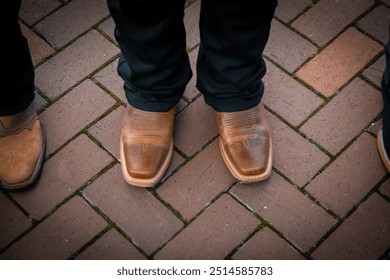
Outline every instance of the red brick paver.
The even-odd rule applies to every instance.
[[[92,31],[76,41],[70,46],[36,69],[36,86],[40,89],[51,99],[55,99],[65,91],[79,82],[86,76],[95,70],[101,65],[118,53],[118,48],[102,36],[96,31]]]
[[[290,72],[294,71],[300,66],[317,51],[317,48],[307,40],[299,35],[276,20],[272,22],[270,37],[264,54]],[[283,44],[283,48],[279,47]]]
[[[47,43],[41,38],[37,35],[31,30],[23,24],[21,24],[21,28],[23,35],[27,38],[29,47],[33,62],[34,65],[36,65],[44,59],[50,55],[54,53],[54,49]]]
[[[36,25],[37,30],[55,47],[58,48],[62,47],[76,37],[109,14],[106,6],[107,4],[105,0],[73,0],[66,6],[47,17]],[[93,5],[93,9],[89,8]]]
[[[138,250],[114,229],[112,229],[107,233],[105,234],[93,244],[80,254],[78,255],[76,259],[85,260],[110,260],[131,259],[140,260],[145,258]]]
[[[253,184],[240,184],[228,171],[219,152],[217,123],[214,110],[207,105],[196,87],[196,63],[200,44],[199,23],[201,0],[191,0],[186,3],[184,23],[187,33],[187,50],[194,75],[178,105],[175,119],[173,160],[161,182],[152,188],[138,188],[125,183],[120,170],[119,143],[122,116],[127,104],[122,80],[117,71],[120,50],[114,35],[115,24],[109,13],[106,0],[23,0],[20,21],[23,33],[27,37],[36,71],[36,102],[47,138],[46,158],[40,180],[32,188],[16,192],[0,191],[0,259],[73,259],[80,260],[129,259],[233,259],[237,260],[266,259],[302,260],[309,259],[390,259],[390,178],[380,159],[376,145],[376,134],[382,123],[381,79],[385,65],[384,48],[388,38],[390,0],[279,0],[268,44],[264,53],[267,68],[263,101],[266,107],[272,134],[274,153],[272,174],[266,181]]]
[[[342,217],[344,217],[353,206],[357,205],[362,198],[386,175],[386,171],[382,164],[379,154],[375,151],[376,147],[376,139],[365,133],[355,141],[353,145],[339,157],[321,174],[312,181],[306,188],[309,193],[318,199],[320,203]]]
[[[374,4],[375,0],[345,0],[341,1],[333,0],[320,0],[310,9],[293,22],[292,26],[297,29],[319,45],[324,45],[327,43],[346,27],[346,26]]]
[[[380,192],[390,198],[390,179],[388,179],[380,188]]]
[[[32,221],[27,217],[25,216],[23,212],[18,209],[4,194],[0,193],[0,224],[2,231],[0,237],[0,249],[4,248],[7,244],[14,240],[16,236],[20,235],[32,225]]]
[[[98,26],[98,29],[102,31],[106,34],[113,40],[115,40],[114,30],[115,28],[115,24],[112,18],[109,18]]]
[[[94,78],[106,88],[114,94],[121,100],[126,103],[127,102],[123,88],[124,83],[120,76],[118,74],[117,69],[118,63],[118,59],[115,60],[115,61],[111,63],[106,67],[94,75]]]
[[[281,260],[285,259],[288,260],[296,260],[304,259],[304,257],[298,253],[295,249],[284,240],[278,236],[278,235],[268,228],[264,228],[239,249],[233,256],[232,258],[238,260],[247,260],[262,259]]]
[[[252,233],[260,222],[255,217],[228,195],[224,195],[212,205],[204,212],[200,215],[198,219],[191,224],[177,236],[165,247],[155,255],[155,259],[220,259],[224,257],[243,240]]]
[[[382,99],[380,93],[363,81],[357,78],[346,87],[330,102],[320,111],[313,117],[302,127],[302,131],[308,136],[316,141],[333,154],[337,153],[366,126],[370,124],[373,119],[379,114],[382,108]]]
[[[0,256],[1,259],[64,259],[68,258],[106,227],[106,222],[94,211],[90,208],[86,202],[79,197],[76,197],[72,199],[46,220],[40,224],[28,234],[18,241]]]
[[[185,14],[184,23],[186,29],[187,37],[187,47],[192,48],[197,44],[198,44],[200,40],[199,27],[200,7],[201,1],[197,1],[194,3],[185,10]]]
[[[382,126],[382,119],[379,120],[371,124],[367,130],[368,131],[375,135],[377,135],[378,132],[380,127]]]
[[[278,68],[273,65],[272,63],[267,61],[267,74],[264,79],[265,87],[265,92],[263,98],[264,104],[266,105],[293,125],[297,126],[309,116],[316,109],[322,104],[323,100],[312,92]]]
[[[28,211],[33,218],[40,219],[62,202],[65,199],[75,193],[78,188],[85,184],[102,169],[112,162],[112,158],[106,153],[100,149],[90,140],[85,135],[81,135],[44,164],[42,175],[36,187],[25,191],[12,193],[13,198]]]
[[[217,195],[226,190],[234,183],[235,179],[230,174],[224,164],[219,152],[219,147],[218,140],[216,140],[211,144],[196,157],[163,184],[157,191],[160,196],[183,215],[183,217],[189,220],[212,201]]]
[[[69,138],[73,136],[83,128],[106,111],[115,104],[115,101],[98,87],[91,80],[86,80],[74,89],[48,109],[41,114],[43,125],[46,131],[47,147],[46,151],[48,155],[55,151],[59,146],[66,142]],[[58,123],[58,119],[62,120],[61,124]]]
[[[175,122],[174,137],[176,146],[187,155],[190,156],[201,150],[204,145],[205,145],[218,135],[218,131],[215,111],[205,103],[203,97],[199,98],[177,115]]]
[[[119,160],[120,137],[121,133],[121,126],[123,115],[125,111],[124,107],[120,106],[98,122],[94,125],[88,130],[102,145],[107,151]]]
[[[257,213],[282,233],[284,237],[303,251],[307,251],[316,244],[316,243],[331,227],[335,225],[336,220],[328,214],[320,207],[278,175],[274,173],[270,179],[263,183],[249,186],[243,185],[236,185],[231,191],[235,196],[249,208]]]
[[[351,217],[331,236],[314,252],[313,257],[316,259],[376,259],[383,255],[385,251],[390,245],[390,204],[376,194],[373,194],[367,201],[363,203]]]
[[[376,85],[379,87],[381,86],[381,81],[385,67],[385,57],[384,55],[373,64],[365,70],[362,74]]]
[[[377,54],[382,50],[382,47],[377,43],[354,28],[350,28],[336,39],[336,40],[317,56],[311,60],[301,69],[297,72],[297,76],[324,95],[329,96],[333,95],[336,91],[359,71]]]
[[[276,15],[277,17],[285,22],[288,22],[292,20],[305,10],[304,9],[310,5],[312,1],[310,0],[278,0],[278,6],[276,10]]]
[[[183,224],[179,219],[150,193],[145,189],[141,188],[129,187],[122,179],[120,170],[120,166],[116,165],[84,190],[83,193],[87,200],[97,207],[118,225],[133,241],[136,245],[141,247],[147,254],[150,254],[171,239],[176,232],[182,228]]]
[[[61,6],[61,2],[58,0],[23,0],[22,3],[20,14],[20,18],[21,18],[29,24],[31,25],[42,19],[44,17],[60,6]]]
[[[380,40],[382,43],[386,43],[388,38],[390,17],[390,8],[383,5],[379,6],[371,12],[356,25],[376,39]]]
[[[274,153],[274,166],[286,176],[295,183],[302,186],[309,182],[325,164],[329,161],[329,157],[313,144],[293,130],[273,115],[269,114]]]

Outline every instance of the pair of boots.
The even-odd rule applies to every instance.
[[[120,152],[123,177],[131,185],[142,187],[150,187],[156,185],[161,179],[168,168],[172,158],[173,150],[173,131],[175,108],[167,112],[148,112],[137,109],[129,105],[126,110],[123,120],[122,133],[120,141]],[[270,131],[266,119],[264,106],[261,102],[258,106],[248,110],[237,112],[217,112],[216,116],[220,135],[220,149],[224,161],[234,177],[245,183],[262,181],[270,177],[272,165],[272,147]],[[0,186],[11,190],[23,188],[30,185],[36,181],[43,161],[45,144],[44,137],[39,119],[32,105],[23,112],[12,116],[0,117]]]

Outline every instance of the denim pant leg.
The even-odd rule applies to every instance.
[[[122,52],[117,71],[124,81],[124,88],[128,102],[133,106],[142,110],[160,112],[168,111],[178,103],[192,74],[186,49],[185,29],[183,21],[185,0],[172,0],[168,1],[154,0],[108,0],[109,10],[116,24],[115,35]]]
[[[224,112],[239,111],[249,109],[257,105],[261,100],[264,90],[262,79],[266,71],[266,66],[262,54],[268,40],[271,22],[278,2],[274,0],[251,1],[247,0],[203,0],[201,5],[200,24],[200,31],[201,41],[198,58],[197,69],[197,87],[203,93],[206,102],[217,111]]]
[[[384,106],[383,113],[383,134],[385,146],[387,153],[390,153],[390,24],[389,27],[389,38],[386,47],[385,52],[386,50],[385,58],[386,56],[386,65],[383,76],[382,81],[381,88],[383,99]]]
[[[26,38],[22,35],[19,24],[18,17],[21,4],[21,0],[8,1],[9,10],[10,12],[7,16],[3,15],[0,20],[0,24],[4,27],[2,35],[5,40],[4,44],[2,44],[4,55],[3,54],[2,66],[5,71],[3,71],[0,94],[0,116],[12,115],[21,112],[29,106],[34,98],[34,70]]]

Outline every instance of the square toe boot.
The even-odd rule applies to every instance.
[[[140,110],[128,105],[123,118],[122,130],[120,142],[120,152],[122,171],[125,181],[131,185],[141,187],[151,187],[157,184],[161,179],[168,168],[172,158],[173,152],[173,130],[175,107],[167,112],[151,112]]]
[[[0,186],[9,190],[14,190],[23,188],[32,185],[37,179],[41,169],[45,152],[45,140],[44,135],[39,118],[33,104],[31,104],[27,109],[20,113],[13,115],[0,117]]]
[[[243,183],[247,183],[263,181],[270,176],[272,167],[272,146],[271,137],[264,106],[261,103],[255,107],[247,110],[236,112],[217,112],[217,120],[220,137],[219,143],[222,156],[226,165],[234,177]]]

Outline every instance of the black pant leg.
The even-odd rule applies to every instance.
[[[129,103],[139,109],[149,111],[168,111],[178,103],[192,75],[186,50],[185,30],[183,21],[185,0],[172,0],[168,1],[154,0],[108,0],[109,9],[116,24],[115,36],[120,46],[122,54],[118,67],[118,72],[123,79],[125,92]]]
[[[0,24],[4,27],[2,31],[2,35],[5,40],[2,46],[4,55],[2,61],[3,70],[0,95],[0,116],[11,115],[21,112],[29,106],[34,98],[34,70],[26,38],[22,35],[19,24],[18,18],[21,2],[21,0],[8,1],[9,13],[7,16],[3,15],[0,20]]]
[[[384,106],[383,113],[383,134],[385,146],[387,153],[390,153],[390,24],[389,27],[389,38],[386,47],[385,52],[386,50],[385,58],[386,56],[386,65],[383,76],[382,81],[381,88],[383,99]]]
[[[201,42],[199,52],[197,68],[197,87],[204,95],[206,103],[218,111],[240,111],[254,107],[260,102],[264,89],[262,79],[266,71],[266,67],[262,55],[269,36],[271,22],[278,0],[264,0],[260,1],[242,0],[202,0],[200,20],[200,30]]]

